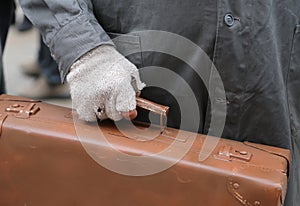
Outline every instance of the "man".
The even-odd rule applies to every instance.
[[[8,31],[13,15],[14,8],[13,5],[13,0],[2,0],[0,4],[0,38],[1,42],[0,49],[0,94],[5,93],[5,86],[3,69],[2,56],[2,54],[4,50],[6,39]]]
[[[62,80],[66,78],[70,84],[73,103],[80,117],[88,121],[96,121],[96,114],[100,119],[107,118],[118,120],[135,109],[135,92],[144,87],[139,78],[136,68],[115,49],[107,33],[111,32],[122,34],[146,30],[157,30],[171,32],[182,36],[192,41],[204,50],[213,62],[222,78],[226,94],[226,99],[209,99],[204,84],[189,67],[177,59],[161,53],[147,52],[133,58],[132,62],[139,66],[153,66],[168,67],[181,76],[191,87],[197,99],[201,119],[198,132],[207,134],[212,114],[223,113],[216,108],[211,108],[212,100],[227,105],[226,122],[222,137],[243,141],[250,141],[292,149],[293,165],[290,175],[289,190],[285,205],[296,205],[300,202],[299,185],[300,104],[300,61],[300,25],[300,1],[292,0],[285,1],[277,0],[250,1],[210,0],[165,0],[161,1],[131,0],[120,1],[94,0],[63,1],[53,0],[20,0],[24,10],[28,17],[41,31],[45,41],[59,65]],[[147,88],[142,95],[147,98],[171,106],[169,126],[180,127],[180,114],[176,103],[163,90]],[[192,59],[198,58],[188,50],[184,53]],[[221,89],[220,85],[213,85],[212,91],[217,92]],[[140,38],[130,37],[130,42],[138,43]],[[170,82],[176,92],[179,82]],[[212,80],[217,76],[212,72],[208,78]]]

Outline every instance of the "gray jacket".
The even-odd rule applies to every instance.
[[[226,104],[227,110],[225,127],[221,136],[241,141],[250,141],[292,149],[293,161],[289,189],[286,205],[298,205],[300,201],[300,185],[299,181],[300,171],[300,53],[300,0],[251,0],[247,1],[213,0],[127,0],[120,1],[109,0],[19,0],[25,13],[40,30],[46,43],[59,64],[62,79],[64,79],[72,63],[82,55],[96,46],[103,44],[112,44],[111,39],[112,35],[135,33],[128,35],[128,41],[123,41],[123,45],[137,48],[136,53],[129,58],[139,67],[155,66],[166,67],[180,75],[191,88],[197,99],[201,120],[198,131],[207,134],[213,112],[217,115],[223,113],[217,108],[211,108],[212,102],[220,104]],[[139,36],[138,31],[155,30],[171,32],[183,36],[202,48],[213,62],[222,78],[227,98],[209,98],[205,87],[206,79],[212,80],[216,77],[213,71],[202,79],[182,60],[167,54],[148,51],[143,51],[143,36]],[[180,127],[180,110],[169,92],[155,88],[147,88],[142,94],[147,98],[171,106],[169,126]],[[169,86],[175,93],[180,91],[181,83],[172,81]],[[217,84],[211,84],[210,91],[217,92],[222,88]],[[192,59],[198,59],[190,50],[185,50],[184,54]],[[182,99],[188,99],[184,94],[180,94]]]

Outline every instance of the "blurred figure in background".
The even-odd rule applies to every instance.
[[[37,77],[33,84],[21,91],[20,96],[36,99],[64,98],[69,98],[70,94],[68,84],[61,84],[61,81],[57,63],[53,59],[50,52],[48,47],[44,43],[41,36],[40,39],[40,44],[37,59],[36,61],[25,63],[21,65],[23,73],[28,76]]]
[[[14,11],[14,5],[13,0],[2,0],[0,4],[0,38],[1,42],[0,55],[0,94],[5,93],[5,86],[3,69],[2,56],[4,50],[6,39],[8,33],[8,29],[11,23]]]
[[[24,15],[23,16],[23,21],[19,24],[18,24],[17,28],[19,32],[23,32],[31,30],[33,27],[33,26],[29,19]]]

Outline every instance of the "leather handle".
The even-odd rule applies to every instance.
[[[167,106],[161,105],[151,101],[145,99],[140,97],[137,97],[136,100],[137,106],[146,110],[148,110],[157,114],[161,114],[165,116],[167,116],[167,115],[169,111],[169,107]]]
[[[160,126],[161,134],[163,133],[166,127],[167,121],[167,116],[169,111],[169,107],[167,106],[161,105],[151,101],[145,99],[140,97],[136,97],[136,100],[137,106],[146,110],[148,110],[159,115],[160,115]]]

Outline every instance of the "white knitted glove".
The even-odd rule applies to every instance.
[[[102,45],[92,50],[84,55],[71,66],[70,72],[67,76],[67,80],[70,84],[71,96],[73,103],[73,107],[79,115],[79,118],[88,121],[96,121],[97,117],[102,120],[108,118],[117,121],[123,118],[122,117],[121,112],[128,112],[134,110],[136,107],[136,93],[144,88],[145,84],[141,82],[138,71],[135,65],[130,62],[112,46],[108,45]]]

